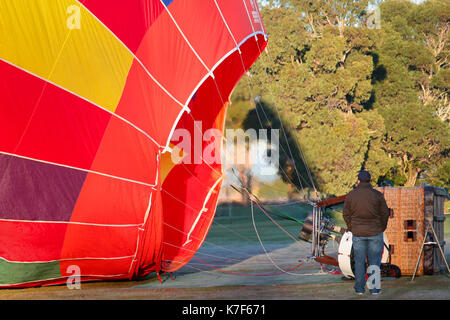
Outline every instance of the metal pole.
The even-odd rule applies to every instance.
[[[440,243],[439,239],[436,234],[435,231],[431,222],[429,222],[432,231],[436,242],[438,246],[440,251],[445,264],[447,268],[447,270],[450,274],[450,270],[446,260],[446,258],[441,246]]]
[[[320,249],[319,251],[320,245],[320,234],[321,214],[321,208],[320,208],[316,206],[313,207],[312,228],[312,255],[317,258],[320,254]]]
[[[315,256],[315,233],[316,235],[315,231],[316,227],[315,226],[315,218],[316,214],[315,213],[316,209],[315,205],[313,208],[312,215],[312,235],[311,233],[312,239],[311,238],[312,242],[311,240],[312,245],[312,249],[311,253],[314,258]]]
[[[317,234],[317,256],[320,256],[320,252],[321,230],[321,223],[323,218],[322,213],[322,208],[320,207],[319,206],[318,211]]]
[[[439,242],[439,240],[434,230],[432,223],[428,221],[428,225],[427,226],[424,234],[424,238],[420,252],[418,260],[416,264],[415,270],[412,277],[411,281],[413,281],[415,277],[417,270],[419,266],[425,243],[426,244],[437,244],[439,248],[448,272],[450,273],[450,270],[448,265],[444,254]],[[434,237],[435,241],[436,242],[430,242],[426,243],[426,240],[430,227]]]
[[[314,258],[314,245],[316,242],[316,237],[314,235],[314,231],[316,228],[314,224],[314,216],[315,216],[314,212],[316,209],[317,208],[313,207],[312,225],[311,240],[311,254]]]
[[[423,241],[420,252],[415,268],[413,275],[411,279],[411,281],[413,281],[415,277],[416,273],[420,263],[420,261],[424,247],[428,233],[428,227],[427,225],[425,232]]]

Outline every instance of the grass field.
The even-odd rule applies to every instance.
[[[206,240],[210,242],[219,242],[219,243],[231,241],[248,242],[252,243],[258,241],[253,224],[251,207],[235,206],[231,208],[231,215],[229,207],[226,205],[218,207],[215,219]],[[279,228],[256,206],[253,207],[255,225],[258,231],[263,235],[265,240],[269,242],[284,243],[290,238]],[[281,205],[273,204],[268,206],[280,213],[285,213],[299,220],[304,220],[312,207],[303,204],[287,205]],[[293,221],[281,219],[276,215],[270,215],[281,227],[296,236],[301,228],[301,225]]]

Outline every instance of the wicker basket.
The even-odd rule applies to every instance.
[[[428,186],[421,187],[380,187],[376,189],[383,193],[389,208],[392,209],[386,232],[391,249],[391,263],[400,267],[402,275],[413,275],[424,238],[425,225],[424,221],[428,221],[432,223],[442,247],[445,245],[444,236],[444,201],[448,196],[444,189]],[[431,274],[438,272],[445,266],[440,257],[439,250],[436,245],[425,245],[424,252],[416,275]]]

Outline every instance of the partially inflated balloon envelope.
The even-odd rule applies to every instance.
[[[212,223],[223,176],[221,163],[206,163],[200,154],[200,161],[173,161],[173,136],[178,128],[200,137],[210,129],[223,131],[227,104],[233,88],[265,48],[267,39],[256,0],[1,0],[0,5],[0,287],[23,287],[63,283],[76,273],[82,280],[133,279],[154,272],[172,272],[184,266],[201,246]],[[222,139],[201,140],[200,149],[215,143],[220,151]]]

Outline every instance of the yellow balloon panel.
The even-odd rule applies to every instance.
[[[52,82],[86,99],[114,112],[120,99],[133,59],[133,55],[112,33],[78,2],[71,0],[9,0],[0,2],[0,58],[27,71]]]

